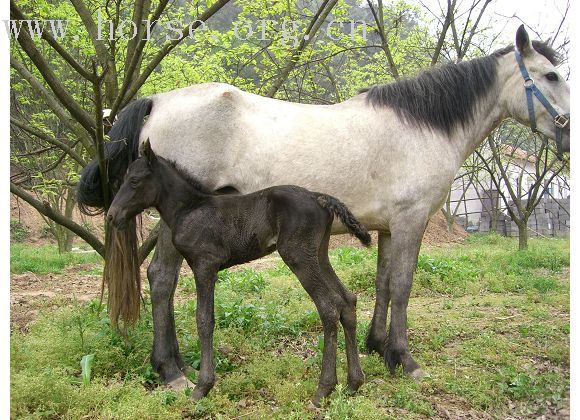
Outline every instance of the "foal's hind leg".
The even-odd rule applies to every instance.
[[[314,302],[322,322],[324,334],[324,344],[321,373],[317,391],[312,401],[315,406],[319,406],[321,399],[331,394],[337,384],[336,365],[337,339],[337,325],[339,318],[339,313],[334,303],[336,300],[334,296],[335,292],[327,287],[317,261],[317,250],[307,251],[302,243],[282,243],[280,239],[278,250],[282,258],[299,280]]]
[[[176,335],[173,311],[173,298],[177,283],[180,269],[183,258],[173,246],[170,229],[162,221],[154,256],[147,272],[151,292],[154,338],[153,339],[153,348],[151,356],[151,362],[154,368],[160,375],[161,379],[177,389],[193,386],[186,378],[181,370],[185,365],[180,355],[178,343]]]
[[[356,334],[356,295],[349,291],[342,283],[331,266],[328,256],[328,244],[330,233],[331,224],[330,222],[327,233],[322,240],[319,253],[319,262],[326,279],[328,285],[342,300],[338,305],[340,309],[340,321],[344,329],[348,372],[347,376],[348,390],[354,394],[363,383],[365,378],[360,363]]]

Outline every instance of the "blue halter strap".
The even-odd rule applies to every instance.
[[[536,123],[535,113],[532,94],[534,95],[550,114],[556,127],[556,136],[557,156],[560,160],[562,157],[562,137],[563,129],[569,124],[570,118],[570,114],[559,114],[547,99],[536,86],[523,62],[521,55],[517,48],[514,49],[515,57],[524,80],[524,85],[526,92],[528,112],[530,121],[530,125],[533,132],[538,132]]]

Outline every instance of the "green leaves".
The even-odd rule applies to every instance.
[[[83,386],[87,386],[90,384],[92,367],[93,365],[95,354],[89,354],[83,356],[80,363],[81,367],[81,374]]]

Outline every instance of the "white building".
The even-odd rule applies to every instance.
[[[488,211],[498,205],[500,210],[507,215],[505,204],[499,195],[495,186],[486,171],[482,169],[477,170],[464,165],[452,186],[450,201],[451,211],[457,217],[466,219],[465,226],[478,225],[482,211]],[[536,161],[537,157],[517,148],[504,144],[502,151],[507,176],[510,184],[519,197],[525,199],[530,189],[536,181]],[[561,172],[557,176],[553,177],[543,197],[559,200],[569,198],[570,191],[569,175]],[[502,179],[500,183],[501,190],[507,199],[511,202],[511,198],[506,184]],[[544,178],[544,182],[548,182],[554,173],[550,171]]]

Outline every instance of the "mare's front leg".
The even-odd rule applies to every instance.
[[[215,374],[213,350],[213,336],[215,323],[214,306],[214,294],[217,277],[218,268],[212,265],[202,264],[191,265],[195,278],[197,294],[197,300],[196,319],[198,334],[201,346],[201,355],[200,370],[197,383],[194,389],[192,396],[193,400],[198,400],[206,396],[213,386],[215,382]]]
[[[428,219],[427,216],[423,217],[408,214],[391,224],[391,253],[388,270],[389,286],[389,294],[391,301],[391,322],[384,356],[385,362],[393,374],[397,365],[401,364],[405,373],[410,375],[417,380],[425,375],[417,362],[413,359],[409,350],[407,332],[407,310],[414,272],[416,268],[418,255],[422,239]]]
[[[366,347],[369,352],[375,352],[384,357],[387,341],[387,335],[386,328],[388,308],[390,299],[389,282],[389,261],[391,249],[391,233],[380,231],[378,237],[378,250],[377,265],[375,303],[374,311],[371,323],[366,340]]]
[[[181,370],[186,366],[180,354],[176,334],[173,310],[173,298],[176,287],[183,258],[173,245],[170,230],[165,223],[161,222],[159,234],[157,243],[152,261],[147,271],[151,294],[154,336],[151,362],[156,372],[158,372],[162,380],[175,389],[181,389],[194,386],[186,377]]]

